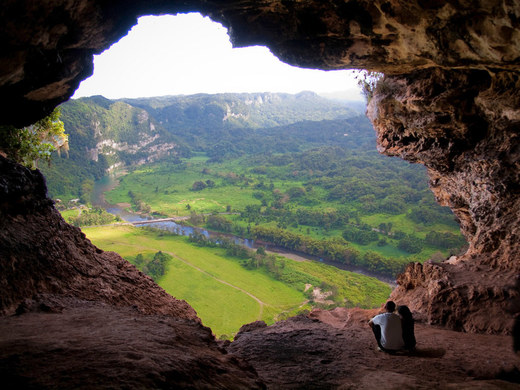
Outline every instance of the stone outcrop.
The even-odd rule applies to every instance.
[[[234,46],[267,45],[281,60],[298,66],[328,69],[363,68],[394,74],[408,73],[417,69],[436,67],[446,70],[451,68],[498,69],[517,71],[520,54],[520,6],[517,1],[495,0],[478,2],[425,0],[415,2],[378,0],[318,1],[253,0],[237,1],[196,0],[177,2],[162,0],[123,1],[63,0],[47,3],[35,0],[5,0],[2,7],[0,31],[2,46],[0,73],[0,104],[4,108],[1,123],[28,124],[50,112],[54,106],[70,97],[81,81],[92,73],[92,56],[108,48],[133,26],[139,15],[198,11],[228,26]]]
[[[20,315],[0,318],[0,375],[3,389],[216,389],[266,389],[253,368],[246,363],[226,353],[215,341],[210,329],[188,319],[156,314],[144,315],[134,308],[111,306],[97,302],[54,296],[41,298],[38,306]]]
[[[18,309],[23,311],[23,303],[40,294],[53,294],[77,297],[81,299],[101,301],[115,306],[136,306],[142,313],[167,314],[178,317],[199,321],[195,311],[184,301],[176,300],[168,294],[151,279],[114,252],[105,252],[92,245],[79,228],[68,225],[54,208],[51,200],[46,197],[46,186],[42,175],[37,171],[31,171],[0,156],[0,245],[0,314],[13,314]]]
[[[236,340],[227,348],[230,354],[245,360],[255,368],[260,378],[271,389],[452,389],[514,389],[520,386],[497,379],[511,375],[514,364],[514,354],[511,348],[511,340],[505,336],[492,336],[470,333],[462,333],[416,324],[415,331],[418,342],[417,351],[412,354],[405,353],[390,355],[379,351],[367,323],[378,311],[338,308],[331,311],[314,310],[309,316],[294,317],[268,327],[254,326],[241,329]]]
[[[456,70],[447,73],[438,69],[419,71],[407,75],[389,77],[382,81],[369,105],[368,114],[376,130],[379,151],[387,155],[398,156],[409,161],[422,163],[428,168],[430,187],[439,203],[452,209],[459,221],[462,231],[470,245],[467,256],[480,253],[494,254],[487,261],[495,268],[520,272],[520,263],[507,260],[520,257],[520,138],[520,73]]]
[[[520,74],[512,72],[475,70],[454,70],[449,73],[438,69],[427,69],[404,75],[386,77],[378,86],[368,108],[368,115],[376,129],[379,150],[383,153],[422,163],[427,167],[430,180],[430,186],[439,203],[452,208],[469,243],[469,249],[465,254],[439,267],[413,265],[398,281],[399,286],[393,297],[397,300],[407,302],[417,311],[425,313],[431,322],[448,325],[458,329],[494,332],[508,331],[512,328],[506,312],[509,298],[518,294],[513,289],[516,274],[520,273],[520,161]],[[503,318],[502,327],[498,323],[497,318]]]

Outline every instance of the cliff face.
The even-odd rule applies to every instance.
[[[510,298],[517,295],[513,288],[516,274],[520,272],[520,197],[520,114],[519,75],[515,73],[474,70],[455,70],[448,73],[434,69],[418,71],[404,76],[390,76],[381,83],[369,105],[368,114],[377,132],[379,150],[384,153],[427,165],[430,181],[430,186],[438,201],[452,209],[460,222],[461,230],[469,242],[469,250],[463,256],[438,266],[412,266],[399,280],[399,287],[393,296],[396,300],[408,302],[415,310],[425,313],[429,321],[471,331],[501,332],[511,328],[505,312]]]
[[[371,102],[369,113],[377,132],[381,152],[426,164],[429,170],[432,189],[439,200],[453,209],[470,244],[468,254],[439,265],[411,266],[400,279],[394,298],[407,303],[432,322],[469,330],[503,332],[511,329],[505,304],[518,293],[510,288],[519,269],[519,143],[520,1],[497,0],[477,2],[425,0],[414,2],[396,0],[298,1],[267,0],[225,1],[131,1],[62,0],[52,2],[7,0],[2,4],[0,31],[2,46],[0,65],[0,104],[3,110],[0,120],[5,124],[26,125],[47,114],[59,103],[69,98],[78,84],[92,72],[92,58],[126,33],[139,15],[199,11],[227,25],[235,46],[265,44],[283,60],[296,65],[326,69],[363,68],[386,72],[388,77]],[[2,312],[10,312],[24,299],[35,293],[61,293],[123,305],[134,304],[145,310],[193,318],[194,314],[185,304],[172,301],[151,282],[113,254],[100,253],[77,231],[64,224],[46,198],[40,178],[2,161],[1,206]],[[142,297],[135,293],[136,284],[146,291]]]
[[[520,200],[518,196],[520,188],[520,136],[518,132],[520,123],[520,81],[519,74],[507,72],[471,71],[453,71],[448,73],[436,69],[420,71],[404,76],[389,77],[383,81],[368,108],[368,115],[375,127],[378,139],[378,149],[383,153],[426,165],[430,178],[430,186],[440,204],[451,207],[460,222],[461,229],[471,245],[466,257],[481,253],[494,254],[486,261],[495,268],[519,272],[520,264],[508,261],[519,256],[520,230]]]
[[[152,279],[145,275],[115,253],[102,251],[91,244],[80,229],[68,225],[54,208],[51,200],[46,197],[46,188],[43,176],[37,171],[31,171],[0,156],[0,216],[0,272],[2,276],[0,280],[0,314],[13,314],[17,309],[23,311],[26,305],[32,306],[30,300],[40,294],[49,294],[71,296],[86,300],[94,300],[117,306],[134,306],[142,313],[166,314],[200,322],[194,310],[184,301],[176,300],[155,284]]]

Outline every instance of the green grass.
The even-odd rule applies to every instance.
[[[205,325],[209,326],[219,335],[233,335],[242,324],[259,320],[260,304],[250,297],[238,290],[217,281],[209,275],[205,274],[182,262],[175,259],[169,262],[167,274],[159,280],[159,284],[169,293],[190,303],[195,309]]]
[[[139,253],[151,253],[160,250],[173,256],[168,265],[168,272],[157,283],[175,297],[188,301],[198,313],[204,324],[212,328],[216,335],[236,333],[241,325],[260,319],[272,324],[276,314],[299,307],[305,299],[302,291],[295,290],[259,271],[246,271],[235,261],[223,257],[224,251],[219,248],[202,248],[191,245],[186,238],[167,235],[160,238],[159,234],[128,226],[119,226],[107,228],[84,228],[83,230],[96,245],[104,249],[117,252],[127,259]],[[265,303],[262,312],[258,302],[239,289],[243,289]],[[265,310],[266,305],[274,310]],[[233,284],[234,288],[225,283]]]
[[[444,232],[448,232],[456,234],[460,234],[460,230],[458,226],[454,225],[453,226],[442,224],[434,224],[426,226],[422,224],[415,223],[408,218],[405,214],[395,215],[377,213],[377,214],[366,215],[361,217],[362,222],[363,222],[376,227],[383,223],[392,222],[392,231],[401,231],[407,234],[413,234],[420,238],[424,239],[428,232],[432,231]]]
[[[204,157],[198,156],[188,160],[187,168],[183,170],[170,169],[166,166],[155,166],[136,170],[121,178],[119,186],[106,194],[106,198],[109,203],[132,202],[127,192],[131,191],[141,196],[143,200],[151,206],[152,210],[168,216],[189,215],[191,211],[202,213],[213,212],[225,212],[227,205],[231,205],[235,209],[243,209],[246,205],[260,202],[252,197],[253,189],[249,187],[240,188],[227,185],[217,173],[225,174],[232,171],[236,172],[239,167],[233,166],[212,165],[213,174],[203,174],[202,171],[206,166]],[[200,191],[191,191],[194,182],[212,180],[217,184],[212,188],[206,188]],[[192,209],[187,210],[188,203]]]
[[[217,336],[229,337],[236,333],[241,325],[260,319],[265,321],[269,324],[310,307],[306,302],[307,298],[304,293],[304,282],[310,280],[336,287],[341,296],[345,296],[348,306],[376,307],[386,300],[390,292],[390,287],[372,278],[344,271],[322,264],[310,262],[298,262],[286,259],[286,273],[297,275],[303,282],[295,284],[286,284],[270,276],[263,268],[248,270],[242,267],[237,259],[226,257],[224,249],[193,246],[185,237],[169,235],[129,226],[113,226],[108,227],[82,228],[86,235],[94,244],[105,250],[115,251],[130,260],[139,253],[152,254],[160,250],[171,255],[166,274],[158,280],[158,284],[175,297],[185,300],[193,306],[205,325],[210,327]]]
[[[252,196],[258,190],[254,186],[262,181],[267,186],[272,185],[283,193],[291,187],[300,187],[305,184],[296,177],[282,180],[276,177],[270,178],[271,174],[287,177],[288,167],[269,167],[267,175],[252,172],[253,168],[244,159],[231,159],[221,163],[207,164],[207,158],[202,152],[189,159],[185,159],[183,165],[175,165],[164,163],[139,168],[120,178],[120,185],[106,194],[106,198],[110,203],[131,202],[128,192],[133,191],[159,215],[170,216],[188,215],[192,212],[201,213],[225,212],[229,205],[234,212],[244,210],[247,205],[262,203]],[[394,215],[380,213],[360,214],[360,221],[376,228],[382,223],[392,223],[392,231],[401,231],[423,239],[431,231],[460,233],[456,225],[437,224],[429,226],[415,223],[404,214]],[[351,246],[363,254],[368,251],[373,251],[386,258],[394,258],[398,261],[427,261],[435,251],[447,256],[450,250],[440,250],[425,245],[420,253],[412,255],[397,248],[399,242],[381,234],[379,238],[385,238],[388,244],[383,246],[378,246],[376,241],[364,246],[352,242]],[[346,204],[328,200],[328,191],[316,184],[306,198],[315,203],[309,206],[298,204],[298,200],[290,201],[290,205],[323,211],[328,208],[338,209],[344,207],[355,209],[359,207],[358,203]],[[326,230],[322,228],[302,225],[296,227],[288,225],[287,230],[317,239],[324,239],[341,236],[343,228]],[[223,178],[231,172],[249,179],[249,185],[242,181],[232,185]],[[216,186],[198,191],[191,191],[194,182],[212,180]],[[226,216],[235,223],[246,228],[250,224],[236,216]],[[268,203],[274,199],[270,190],[262,191]],[[260,222],[263,225],[275,227],[277,222]]]
[[[75,217],[79,215],[79,209],[68,209],[66,210],[61,210],[60,213],[66,222],[71,217]]]

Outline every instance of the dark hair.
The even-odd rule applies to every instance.
[[[387,301],[385,305],[385,309],[389,312],[391,312],[391,313],[395,311],[396,306],[395,302],[391,301]]]
[[[402,305],[397,308],[398,313],[404,318],[411,318],[413,317],[411,312],[409,308],[407,306],[403,305]]]

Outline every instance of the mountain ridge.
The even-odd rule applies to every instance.
[[[323,98],[312,92],[303,92],[295,95],[283,93],[238,93],[179,95],[132,99],[109,99],[99,95],[71,100],[61,105],[62,119],[69,137],[70,151],[68,161],[54,155],[52,166],[41,168],[49,182],[49,189],[52,196],[68,199],[80,197],[88,193],[94,182],[107,173],[130,166],[166,160],[177,161],[181,157],[189,157],[193,151],[208,151],[213,154],[216,147],[220,155],[230,143],[218,140],[242,140],[252,135],[251,131],[259,133],[249,144],[265,144],[263,151],[274,145],[287,151],[294,138],[287,142],[273,140],[273,130],[266,135],[265,129],[275,129],[302,123],[303,128],[308,128],[310,123],[325,121],[345,121],[359,116],[359,111],[346,105]]]

